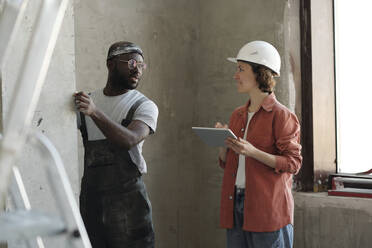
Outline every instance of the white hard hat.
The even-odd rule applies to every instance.
[[[237,63],[239,60],[253,63],[265,66],[273,71],[280,77],[280,71],[281,61],[280,56],[276,48],[269,43],[264,41],[253,41],[246,44],[240,49],[236,58],[227,58],[229,61]]]

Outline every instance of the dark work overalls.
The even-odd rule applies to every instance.
[[[83,138],[85,151],[84,162],[84,174],[82,179],[80,199],[80,211],[88,233],[93,248],[154,248],[154,234],[151,215],[151,207],[144,184],[141,178],[141,174],[137,167],[132,161],[129,152],[118,146],[106,139],[102,140],[88,141],[84,115],[81,113],[81,131]],[[146,99],[145,97],[140,99],[132,106],[127,115],[121,124],[126,127],[131,121],[136,108]]]

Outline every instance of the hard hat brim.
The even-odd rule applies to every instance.
[[[227,60],[234,63],[237,63],[238,61],[238,59],[237,58],[229,57],[228,56]],[[266,65],[260,65],[263,66],[271,70],[271,71],[275,73],[274,76],[275,77],[280,77],[280,73],[278,72],[276,72],[270,68],[265,66]],[[248,62],[249,64],[249,62],[250,61],[246,61],[244,62]],[[239,60],[239,61],[243,61],[245,60]],[[250,62],[250,63],[254,63],[252,62]]]
[[[231,62],[237,63],[237,58],[229,57],[226,59]]]

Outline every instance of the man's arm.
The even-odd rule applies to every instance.
[[[78,110],[84,114],[91,117],[91,118],[104,135],[106,138],[127,150],[131,149],[131,148],[139,143],[147,137],[150,133],[150,129],[144,122],[137,120],[133,120],[127,128],[113,121],[106,115],[102,111],[97,108],[90,97],[86,93],[82,92],[74,93],[75,99],[75,103]]]

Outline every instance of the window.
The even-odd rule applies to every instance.
[[[362,0],[349,1],[339,0],[334,0],[335,49],[336,96],[337,136],[337,158],[338,172],[347,173],[352,173],[366,171],[372,168],[372,109],[371,99],[372,85],[371,73],[372,71],[372,33],[369,26],[372,22],[372,16],[370,12],[372,8],[372,1]]]
[[[372,65],[369,61],[372,56],[372,36],[368,26],[372,21],[372,16],[368,11],[372,6],[372,1],[362,0],[351,1],[337,0],[300,0],[301,54],[302,107],[301,112],[302,149],[303,159],[302,169],[295,179],[301,191],[326,190],[325,185],[329,185],[331,177],[335,176],[371,179],[371,175],[357,176],[351,173],[367,171],[372,168],[371,146],[369,143],[372,139],[372,126],[369,107],[369,93],[372,89],[372,81],[369,74],[372,69]]]

